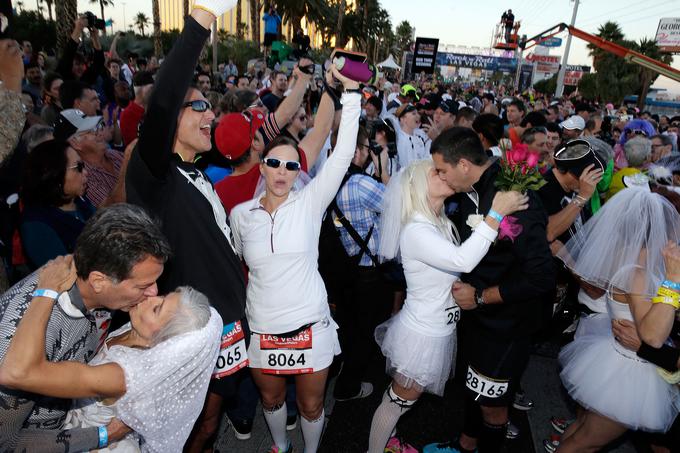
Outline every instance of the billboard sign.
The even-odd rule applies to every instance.
[[[660,19],[656,34],[656,42],[661,52],[680,53],[680,17],[678,18],[662,18]]]
[[[542,41],[538,44],[539,46],[548,47],[560,47],[562,44],[562,39],[557,37],[552,37]]]
[[[433,74],[437,58],[437,54],[439,39],[417,37],[415,42],[412,66],[412,74],[419,74],[424,71],[427,74]]]

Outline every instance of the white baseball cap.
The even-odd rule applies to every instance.
[[[585,130],[585,120],[579,115],[573,115],[566,120],[560,123],[559,126],[564,129],[573,130]]]

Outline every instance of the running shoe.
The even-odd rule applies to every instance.
[[[534,402],[529,398],[528,398],[524,392],[517,392],[514,399],[513,403],[513,407],[518,410],[527,411],[531,410],[534,406]]]
[[[561,434],[563,434],[570,424],[574,422],[574,420],[573,419],[569,419],[554,417],[553,416],[550,420],[551,425],[555,431],[556,431]]]
[[[289,440],[288,446],[289,447],[285,450],[280,449],[275,443],[267,453],[293,453],[293,449],[292,445]]]
[[[391,437],[388,442],[384,450],[384,453],[418,453],[418,450],[411,445],[405,442],[397,437]]]
[[[519,428],[510,421],[509,420],[507,424],[506,439],[511,440],[518,438],[520,434],[520,432]]]
[[[286,430],[289,431],[294,430],[297,426],[297,419],[298,421],[297,414],[295,415],[291,415],[287,416],[286,426]]]
[[[373,391],[373,385],[369,382],[361,382],[360,391],[355,395],[348,397],[335,398],[336,401],[341,402],[357,399],[365,398],[371,395]]]
[[[426,445],[423,449],[423,453],[461,453],[460,447],[458,441],[447,441],[449,442],[437,443],[433,443]],[[477,453],[476,448],[472,453]]]
[[[557,449],[559,447],[560,443],[561,436],[557,435],[551,435],[551,439],[545,439],[543,442],[544,447],[547,453],[554,453]]]
[[[232,421],[230,420],[233,428],[236,439],[241,440],[246,440],[250,439],[252,434],[252,430],[253,420],[236,420]]]

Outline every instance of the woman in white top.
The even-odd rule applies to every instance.
[[[375,337],[387,360],[387,371],[393,379],[373,417],[369,443],[369,453],[382,452],[400,416],[412,407],[423,392],[442,395],[455,361],[455,327],[461,313],[451,294],[451,287],[461,273],[469,272],[480,262],[497,236],[499,219],[518,210],[526,209],[528,198],[517,192],[500,192],[495,196],[489,215],[476,226],[471,237],[461,244],[454,226],[444,214],[444,200],[454,193],[444,181],[439,178],[432,161],[428,159],[413,162],[390,181],[385,198],[385,205],[382,213],[380,254],[389,260],[400,253],[407,285],[407,297],[401,312],[376,328]]]
[[[299,411],[302,416],[301,423],[307,453],[316,451],[323,428],[323,399],[329,364],[340,351],[336,332],[337,326],[331,317],[324,284],[318,272],[318,243],[323,214],[336,193],[354,155],[361,105],[357,82],[345,78],[332,66],[333,76],[344,84],[342,117],[335,149],[316,177],[299,191],[291,190],[300,170],[298,149],[288,139],[279,137],[265,148],[260,169],[266,185],[264,194],[235,207],[230,216],[236,251],[249,267],[246,313],[252,332],[248,355],[254,380],[261,393],[265,417],[275,444],[271,452],[288,452],[291,446],[286,434],[285,375],[295,375]]]
[[[399,168],[406,168],[413,160],[430,159],[430,152],[431,140],[420,127],[421,123],[421,117],[416,108],[413,104],[403,104],[396,110],[395,115],[390,118],[395,127],[397,151]]]
[[[636,352],[626,349],[612,333],[612,321],[621,320],[633,321],[637,332],[643,326],[652,307],[652,299],[665,279],[666,270],[662,252],[667,244],[680,242],[680,215],[669,201],[660,195],[650,192],[648,187],[641,188],[633,186],[618,192],[557,254],[576,276],[594,286],[606,290],[606,322],[589,323],[587,334],[580,335],[562,349],[559,358],[562,369],[560,376],[568,394],[584,408],[562,436],[558,452],[597,452],[630,429],[657,432],[667,432],[680,410],[680,388],[663,380],[655,365],[637,356]]]
[[[203,294],[189,287],[182,287],[163,297],[149,297],[129,310],[130,322],[110,334],[93,359],[87,364],[72,361],[50,362],[45,358],[45,332],[56,299],[34,296],[17,329],[0,368],[3,383],[11,388],[13,384],[5,381],[5,376],[20,376],[22,390],[53,397],[77,399],[66,417],[64,429],[99,427],[99,451],[134,452],[181,452],[202,407],[219,349],[222,320]],[[76,276],[72,257],[55,258],[41,270],[38,287],[51,289],[59,293],[73,286]],[[115,417],[134,430],[122,438],[109,443],[106,427]]]

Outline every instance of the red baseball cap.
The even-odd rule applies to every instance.
[[[254,136],[256,132],[263,123],[265,119],[264,114],[257,110],[248,110],[241,113],[231,113],[226,115],[221,118],[215,132],[215,142],[218,149],[225,157],[231,160],[235,160],[241,157],[250,147]]]

